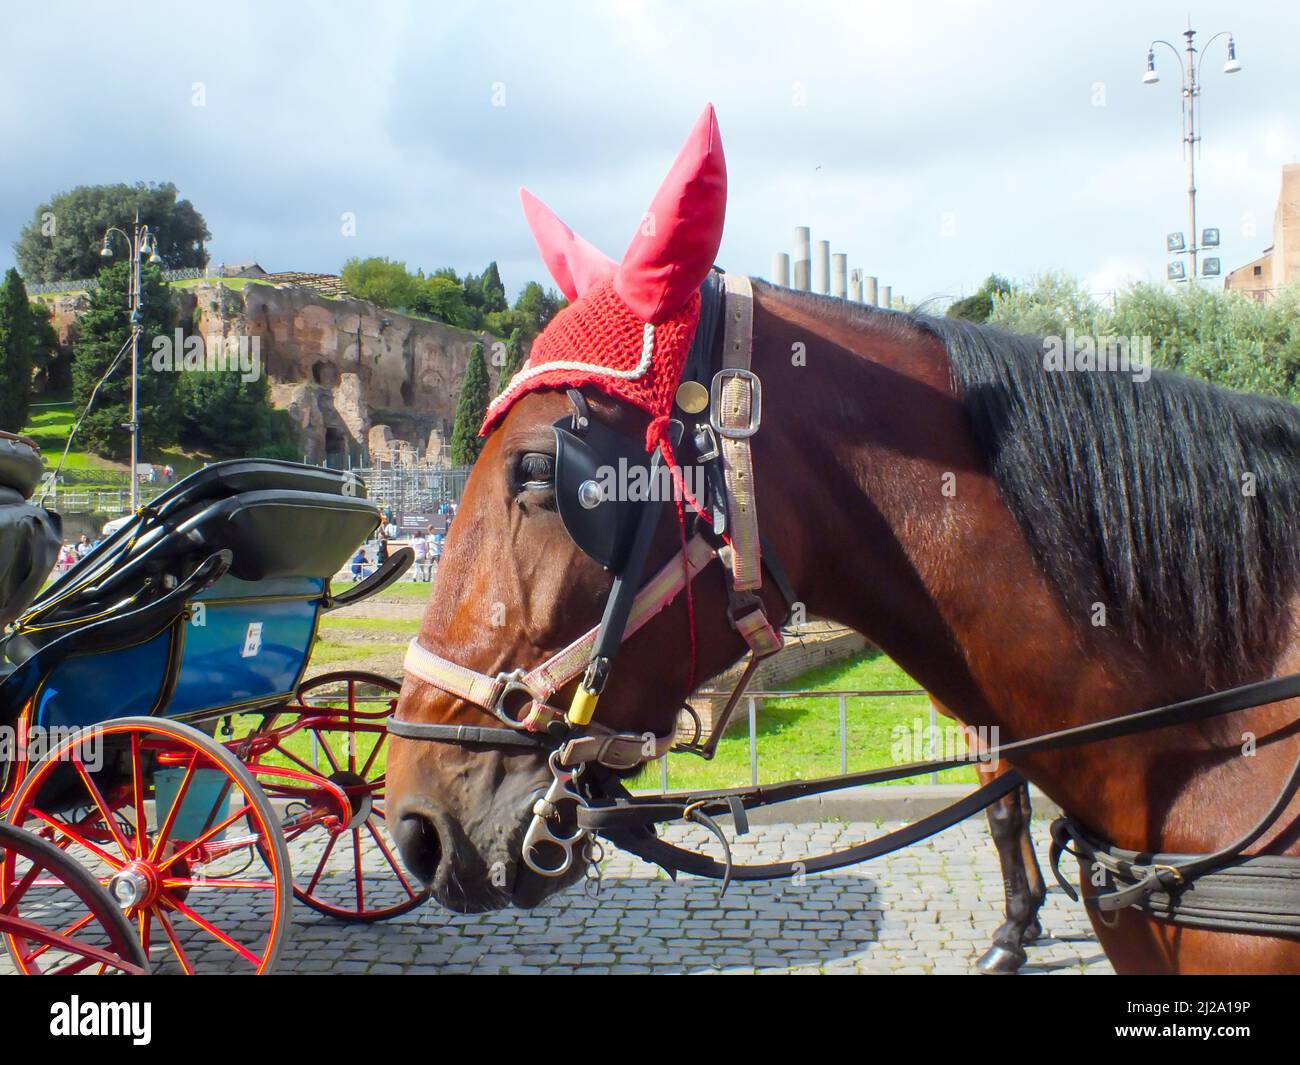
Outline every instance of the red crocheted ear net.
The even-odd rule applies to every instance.
[[[490,433],[520,396],[537,390],[590,387],[648,412],[654,423],[669,416],[699,317],[700,298],[697,290],[673,316],[653,327],[638,317],[615,292],[612,281],[605,281],[556,315],[534,342],[529,358],[504,391],[490,404],[479,435]]]

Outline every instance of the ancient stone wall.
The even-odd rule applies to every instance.
[[[257,338],[272,405],[287,411],[298,427],[304,455],[311,463],[347,453],[355,464],[370,454],[371,441],[383,442],[388,453],[423,454],[450,439],[456,399],[474,343],[483,342],[494,393],[498,375],[493,359],[494,337],[392,312],[356,299],[329,299],[307,288],[251,284],[238,289],[205,283],[173,290],[177,323],[191,333]],[[76,320],[87,304],[83,293],[52,300],[53,322],[66,351],[76,337]],[[373,456],[389,461],[388,454]]]

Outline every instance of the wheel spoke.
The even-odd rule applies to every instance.
[[[192,841],[180,844],[180,848],[156,867],[160,874],[184,855],[207,842],[222,831],[236,820],[254,809],[250,802],[233,813]]]
[[[410,898],[414,899],[418,897],[417,893],[412,889],[402,870],[371,820],[367,819],[366,826],[378,847]]]
[[[261,959],[250,950],[239,943],[226,933],[222,931],[179,899],[167,898],[167,904],[175,909],[193,923],[233,951],[243,957],[256,967],[260,965]]]
[[[60,833],[68,840],[68,844],[60,846],[65,852],[72,843],[82,846],[96,855],[114,870],[120,869],[125,863],[81,834],[73,830],[73,826],[36,808],[31,808],[27,815],[35,817],[47,824]]]
[[[99,789],[92,779],[81,760],[74,755],[73,764],[77,772],[99,809],[106,826],[121,850],[124,860],[129,861],[132,856],[132,849],[122,835],[111,810]]]
[[[365,908],[364,899],[364,888],[362,872],[362,860],[360,844],[360,831],[356,829],[352,830],[354,873],[356,888],[357,912],[364,912]]]
[[[157,917],[172,950],[186,975],[194,975],[194,970],[183,948],[180,943],[170,919],[163,910],[159,909],[157,913]]]
[[[159,829],[149,854],[150,863],[157,861],[170,835],[184,800],[197,769],[199,752],[195,751],[174,797],[165,819]]]
[[[135,826],[135,858],[142,858],[144,854],[144,834],[146,830],[146,820],[144,806],[144,783],[141,763],[140,734],[133,731],[130,736],[132,767],[132,785],[136,819]]]

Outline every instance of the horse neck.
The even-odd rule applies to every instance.
[[[762,287],[756,314],[756,362],[767,394],[762,431],[754,438],[759,509],[764,531],[781,554],[808,613],[831,618],[862,632],[966,724],[997,726],[1003,742],[1158,701],[1147,697],[1130,656],[1118,648],[1104,669],[1080,648],[1080,635],[1038,568],[1014,518],[1004,505],[971,433],[942,344],[897,314],[852,310],[832,301]],[[1095,810],[1100,825],[1111,819],[1098,805],[1083,768],[1094,752],[1071,752],[1069,758],[1036,758],[1033,776],[1052,796],[1075,810]]]

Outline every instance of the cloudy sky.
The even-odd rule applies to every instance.
[[[1017,278],[1062,269],[1101,292],[1133,279],[1164,277],[1164,232],[1187,227],[1177,63],[1168,49],[1158,49],[1159,86],[1141,84],[1147,45],[1156,36],[1182,42],[1189,4],[1096,0],[1083,4],[1012,2],[891,3],[749,2],[740,5],[602,0],[585,3],[397,3],[69,4],[53,0],[8,11],[0,85],[0,268],[13,265],[12,243],[43,198],[81,183],[172,180],[208,219],[213,262],[259,261],[267,269],[336,272],[350,256],[385,255],[428,270],[444,265],[476,270],[495,257],[511,292],[544,271],[521,218],[516,189],[525,183],[586,237],[618,258],[690,126],[707,101],[717,107],[729,167],[730,201],[721,264],[767,277],[773,251],[790,249],[793,227],[802,224],[910,300],[965,295],[991,270]],[[1200,224],[1221,226],[1225,269],[1250,260],[1269,244],[1282,164],[1300,161],[1300,85],[1295,62],[1300,5],[1282,0],[1245,5],[1202,1],[1190,11],[1201,42],[1223,28],[1234,32],[1243,72],[1224,77],[1225,39],[1215,42],[1202,63],[1204,151],[1198,163]],[[344,212],[356,214],[356,235],[341,233]]]

